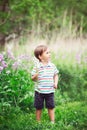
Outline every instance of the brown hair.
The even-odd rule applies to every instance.
[[[37,59],[39,59],[39,61],[41,61],[39,57],[40,56],[44,53],[42,52],[45,52],[47,50],[47,46],[45,45],[39,45],[39,47],[38,45],[34,51],[34,54]]]

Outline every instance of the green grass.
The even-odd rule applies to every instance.
[[[0,116],[0,129],[5,130],[54,130],[52,129],[59,130],[86,130],[87,128],[87,114],[86,116],[87,111],[87,107],[86,102],[71,102],[73,103],[68,103],[56,106],[55,111],[55,120],[56,120],[54,125],[50,123],[50,121],[48,117],[47,111],[45,108],[42,112],[42,116],[41,121],[40,123],[37,123],[35,119],[35,115],[34,111],[29,114],[30,113],[25,113],[19,110],[15,111],[14,111],[15,107],[13,110],[13,112],[11,111],[9,112],[12,112],[8,114],[8,116],[6,115],[3,117]]]

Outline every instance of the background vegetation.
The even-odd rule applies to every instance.
[[[73,37],[75,37],[81,35],[87,36],[85,34],[87,31],[87,21],[86,23],[87,15],[87,10],[86,12],[87,6],[87,0],[66,0],[68,1],[63,0],[59,1],[60,0],[42,0],[20,0],[1,0],[0,3],[0,34],[1,40],[3,39],[10,34],[15,33],[19,35],[24,32],[27,33],[31,33],[40,28],[41,28],[41,32],[39,32],[43,34],[46,32],[47,34],[49,30],[50,31],[54,29],[66,34],[67,29],[69,32],[68,36],[70,36],[72,33]]]
[[[87,130],[87,100],[86,102],[87,96],[87,36],[87,24],[86,20],[87,14],[87,0],[53,0],[1,0],[0,3],[0,64],[0,129],[3,130],[64,130]],[[55,106],[56,104],[55,113],[55,123],[53,126],[50,122],[46,109],[43,109],[42,117],[40,123],[37,123],[35,117],[35,109],[33,105],[34,99],[34,87],[35,83],[31,79],[31,69],[34,64],[32,52],[37,44],[48,44],[48,45],[52,51],[52,62],[56,65],[59,70],[59,81],[58,88],[55,93]],[[5,45],[4,49],[3,49],[4,43]]]
[[[35,120],[35,113],[34,115],[35,110],[33,105],[34,99],[34,84],[32,80],[30,75],[33,63],[32,56],[31,58],[27,56],[23,55],[16,57],[10,51],[8,52],[0,55],[0,128],[4,130],[13,130],[11,129],[17,130],[15,129],[22,130],[37,130],[39,129],[44,130],[45,128],[51,130],[55,129],[58,130],[74,130],[72,129],[81,130],[86,130],[87,126],[86,127],[87,121],[87,114],[86,116],[87,110],[86,100],[87,98],[87,88],[86,90],[87,84],[87,60],[84,52],[81,56],[79,60],[76,55],[72,53],[70,57],[68,53],[65,55],[61,53],[59,53],[59,59],[57,54],[52,53],[52,60],[56,65],[60,72],[59,77],[59,81],[58,88],[55,93],[55,106],[56,104],[55,112],[55,116],[56,120],[55,125],[51,126],[53,125],[50,123],[46,109],[43,110],[42,119],[42,121],[39,125]],[[67,60],[67,56],[70,58]],[[66,60],[67,62],[65,63]]]

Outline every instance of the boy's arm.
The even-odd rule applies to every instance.
[[[31,78],[33,81],[37,81],[38,79],[38,69],[35,67],[34,67],[31,74],[32,75]]]
[[[37,73],[35,74],[30,78],[34,81],[37,81],[38,79],[38,73]]]
[[[55,74],[54,77],[54,88],[57,89],[58,79],[58,74]]]

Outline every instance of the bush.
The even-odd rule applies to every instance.
[[[73,100],[86,100],[87,94],[87,88],[86,90],[87,82],[87,62],[85,58],[86,58],[85,54],[82,55],[82,57],[80,57],[77,59],[76,60],[76,56],[75,54],[71,54],[71,56],[67,56],[70,54],[62,55],[60,52],[58,56],[55,56],[54,54],[53,58],[54,58],[53,60],[59,70],[59,82],[58,87],[63,97],[66,95]],[[56,58],[57,57],[59,58]]]
[[[59,124],[60,122],[64,123],[65,126],[66,124],[67,128],[67,130],[70,129],[68,127],[72,126],[76,128],[74,129],[78,129],[78,130],[82,129],[86,129],[87,125],[86,127],[87,118],[87,114],[86,116],[87,111],[87,107],[85,103],[87,102],[79,103],[81,102],[75,102],[71,103],[63,104],[63,105],[56,108],[56,119]]]
[[[1,67],[0,72],[0,105],[5,108],[6,106],[10,106],[19,107],[22,109],[30,110],[33,103],[33,82],[31,81],[30,72],[29,73],[30,68],[26,65],[26,61],[30,62],[27,56],[21,56],[17,58],[17,57],[15,58],[12,54],[11,52],[8,53],[3,55],[2,53],[0,56],[0,66],[1,64],[0,69]],[[28,62],[27,64],[29,65]]]

